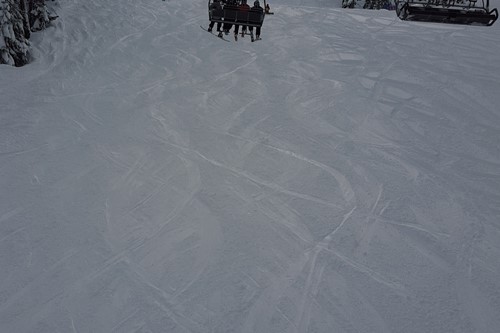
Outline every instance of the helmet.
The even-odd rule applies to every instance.
[[[254,2],[254,6],[257,6],[255,7],[260,6],[260,4],[258,0],[257,0]]]

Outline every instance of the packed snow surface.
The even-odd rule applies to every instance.
[[[489,27],[399,21],[395,12],[341,9],[335,1],[274,1],[271,5],[275,15],[266,17],[260,41],[251,44],[249,35],[227,44],[199,28],[208,25],[207,1],[95,0],[62,0],[53,27],[33,35],[34,61],[23,69],[0,65],[0,332],[329,332],[499,332],[500,316],[500,24]]]

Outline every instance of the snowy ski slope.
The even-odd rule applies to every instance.
[[[0,66],[0,332],[326,332],[499,332],[500,316],[500,23],[488,28],[399,21],[394,12],[340,9],[337,1],[272,1],[273,16],[265,17],[261,41],[252,44],[247,36],[226,44],[198,27],[208,25],[206,1],[114,0],[62,1],[54,27],[33,36],[35,62],[23,68]]]

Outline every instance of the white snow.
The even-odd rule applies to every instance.
[[[0,332],[498,332],[500,325],[500,48],[500,22],[491,27],[402,22],[394,12],[341,9],[336,1],[272,1],[273,16],[265,17],[261,41],[251,43],[248,36],[227,44],[199,28],[208,24],[206,1],[63,0],[53,27],[32,35],[35,61],[22,68],[0,65]]]

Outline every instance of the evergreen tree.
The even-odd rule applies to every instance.
[[[54,20],[58,16],[51,16],[44,0],[0,0],[0,64],[6,64],[18,66],[22,66],[28,63],[30,58],[30,44],[28,40],[32,31],[37,31],[45,29],[48,25],[50,21]]]
[[[26,36],[29,36],[29,31],[25,32],[25,18],[26,18],[21,9],[21,0],[0,0],[0,63],[18,66],[23,66],[29,62],[30,54],[30,44]]]
[[[6,16],[7,10],[6,6],[7,7],[6,3],[2,0],[0,0],[0,64],[14,64],[14,61],[7,49],[7,48],[3,31],[4,29],[4,21],[8,20],[7,19]]]
[[[42,30],[46,28],[50,21],[49,14],[47,7],[44,0],[29,0],[29,22],[31,29],[33,32]],[[25,0],[20,0],[23,1]]]
[[[26,1],[28,0],[20,0],[19,6],[20,6],[21,15],[23,16],[23,25],[25,33],[25,37],[28,39],[30,38],[31,32],[29,21],[28,11],[28,7]]]
[[[354,8],[356,5],[356,0],[342,0],[342,8]]]
[[[392,1],[390,0],[365,0],[365,3],[363,7],[365,9],[393,9]]]

